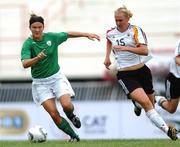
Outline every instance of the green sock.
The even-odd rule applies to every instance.
[[[74,111],[74,107],[72,110],[68,111],[64,111],[66,115],[70,120],[75,116],[73,112]]]
[[[74,137],[78,135],[74,132],[74,131],[66,120],[62,117],[62,120],[60,124],[57,124],[57,127],[67,134],[71,137]]]
[[[72,111],[70,112],[65,112],[66,115],[70,120],[75,116],[73,112]]]

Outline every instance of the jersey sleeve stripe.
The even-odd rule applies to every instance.
[[[145,41],[145,45],[146,44],[148,43],[146,35],[142,29],[140,28],[139,28],[142,34]]]
[[[136,26],[133,27],[134,35],[134,39],[137,45],[139,45],[138,32],[138,30]]]
[[[108,37],[108,33],[114,29],[116,28],[112,28],[109,30],[107,30],[106,34],[106,38],[109,42],[110,41]]]

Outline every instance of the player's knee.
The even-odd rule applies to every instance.
[[[172,107],[170,107],[168,111],[168,112],[172,114],[176,112],[176,108]]]
[[[72,104],[67,102],[68,103],[63,103],[62,106],[64,111],[68,111],[72,109]]]

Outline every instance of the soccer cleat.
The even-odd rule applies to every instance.
[[[137,104],[133,99],[132,101],[134,105],[134,114],[135,112],[136,116],[140,116],[141,114],[141,109],[143,109],[139,107],[141,106],[137,105]]]
[[[80,140],[79,136],[77,134],[75,137],[71,137],[68,141],[69,142],[79,142]]]
[[[81,127],[81,123],[79,118],[75,115],[74,116],[74,117],[70,119],[73,124],[76,128],[80,128]]]
[[[171,139],[175,141],[176,140],[178,139],[177,135],[177,131],[175,127],[171,126],[170,125],[167,133],[167,134]]]
[[[141,114],[141,108],[139,108],[135,106],[134,109],[134,113],[137,115],[135,116],[140,116]]]

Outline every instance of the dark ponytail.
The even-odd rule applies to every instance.
[[[35,14],[31,14],[31,16],[29,20],[29,28],[33,23],[38,22],[42,23],[44,26],[44,21],[43,17],[39,16],[38,16]]]

